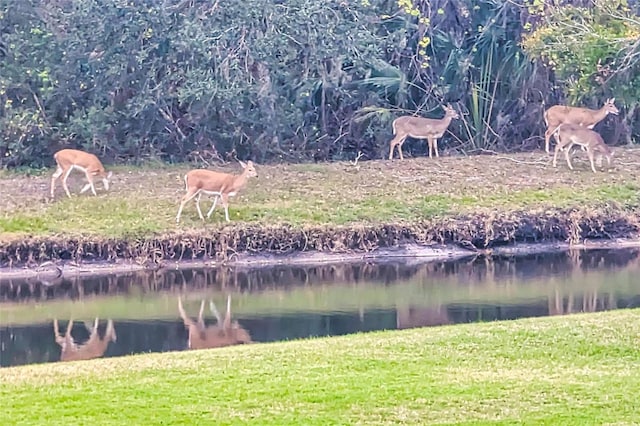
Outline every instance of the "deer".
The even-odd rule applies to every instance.
[[[94,181],[96,177],[101,179],[105,190],[108,191],[109,187],[109,181],[112,176],[112,171],[106,172],[100,160],[93,154],[84,151],[72,149],[63,149],[58,151],[54,154],[54,158],[57,165],[57,168],[51,179],[51,187],[50,194],[52,199],[54,197],[55,185],[58,178],[62,177],[62,185],[68,197],[72,198],[67,185],[67,180],[70,174],[74,170],[78,170],[84,173],[89,182],[81,189],[80,194],[85,192],[90,188],[94,196],[97,196]]]
[[[614,153],[612,149],[605,143],[600,134],[586,127],[575,124],[568,124],[564,123],[556,127],[553,132],[557,141],[556,147],[553,160],[553,167],[557,167],[557,156],[560,151],[564,150],[567,163],[569,168],[573,170],[570,158],[570,150],[575,145],[579,146],[586,150],[591,166],[592,171],[596,174],[596,169],[594,163],[595,156],[598,155],[606,158],[609,166]]]
[[[59,331],[58,320],[54,318],[54,334],[56,343],[61,347],[61,361],[68,361],[87,360],[97,358],[103,356],[110,342],[116,342],[117,338],[113,322],[110,318],[108,321],[104,337],[100,338],[98,331],[98,326],[99,320],[96,318],[92,327],[85,323],[85,326],[90,333],[90,337],[85,343],[80,345],[75,342],[71,334],[73,323],[72,319],[68,322],[65,335],[61,336]]]
[[[408,136],[417,139],[428,139],[429,157],[432,158],[432,151],[435,151],[435,156],[439,157],[437,142],[443,136],[453,119],[458,119],[459,115],[449,103],[447,106],[443,106],[446,115],[441,119],[435,119],[412,116],[402,116],[394,120],[392,124],[393,132],[395,136],[390,142],[390,147],[389,160],[392,160],[395,147],[398,146],[399,156],[403,161],[402,145]]]
[[[202,299],[197,321],[195,321],[187,315],[183,307],[181,297],[178,297],[178,309],[185,326],[189,330],[188,344],[188,348],[193,350],[223,347],[241,344],[246,344],[251,343],[251,338],[248,332],[239,325],[237,321],[231,321],[231,296],[227,296],[227,309],[224,320],[221,320],[220,315],[211,299],[209,302],[209,306],[212,313],[216,318],[216,325],[206,326],[203,317],[206,302]]]
[[[226,222],[230,222],[228,210],[228,205],[229,197],[235,196],[247,183],[249,178],[258,176],[252,161],[246,163],[239,161],[243,171],[241,174],[237,175],[213,171],[205,169],[194,169],[186,173],[184,177],[186,194],[182,197],[176,218],[176,223],[179,223],[181,214],[185,204],[196,196],[196,206],[200,219],[204,221],[205,219],[200,208],[200,198],[202,194],[214,195],[214,202],[207,214],[207,218],[210,217],[216,206],[219,197],[224,209]]]
[[[618,115],[619,111],[615,105],[615,98],[609,98],[599,110],[579,107],[573,107],[561,105],[555,105],[547,109],[544,113],[544,119],[547,129],[545,132],[545,152],[550,153],[550,139],[558,125],[565,123],[570,124],[580,125],[592,130],[594,126],[605,118],[609,114]],[[557,137],[555,137],[557,143]]]

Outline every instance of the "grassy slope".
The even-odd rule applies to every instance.
[[[397,424],[454,423],[601,424],[605,423],[630,424],[640,418],[640,379],[638,341],[640,330],[640,310],[624,311],[387,332],[323,339],[236,347],[206,351],[171,353],[0,369],[1,424],[77,424],[80,417],[83,424],[235,424],[251,421],[260,424]]]
[[[588,208],[612,205],[622,208],[638,206],[640,181],[636,166],[640,161],[640,150],[619,150],[613,169],[592,174],[580,151],[575,156],[573,173],[561,160],[557,169],[551,167],[549,156],[539,153],[497,156],[445,157],[439,159],[419,158],[392,162],[383,160],[363,162],[356,167],[348,163],[339,163],[257,166],[259,178],[251,181],[245,191],[231,202],[230,213],[233,221],[275,225],[285,223],[296,225],[348,224],[408,222],[436,216],[450,216],[481,211],[508,211],[572,207]],[[181,225],[174,224],[178,202],[184,190],[182,176],[189,166],[156,165],[138,168],[116,167],[110,193],[100,192],[98,197],[84,195],[68,200],[59,186],[54,202],[47,198],[50,170],[35,176],[13,175],[5,172],[0,178],[0,191],[4,200],[0,207],[0,239],[33,235],[68,235],[86,233],[102,236],[142,235],[225,226],[223,212],[219,209],[204,226],[199,220],[193,204],[186,206]],[[78,177],[71,185],[76,193],[81,185]],[[230,165],[222,170],[238,172],[238,165]],[[202,208],[207,209],[211,203],[207,199]]]

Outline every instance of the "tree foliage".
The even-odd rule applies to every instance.
[[[534,145],[541,130],[542,104],[553,88],[553,74],[524,55],[521,44],[523,34],[543,19],[529,8],[508,0],[359,0],[355,1],[281,0],[214,1],[197,0],[0,0],[0,166],[50,165],[52,152],[63,147],[79,147],[101,155],[108,161],[134,161],[151,158],[182,162],[195,155],[223,160],[234,157],[259,161],[303,161],[353,158],[359,150],[369,158],[379,158],[391,137],[390,121],[402,113],[442,117],[440,105],[451,102],[463,114],[444,143],[454,150],[517,149]],[[424,143],[413,145],[416,153],[424,154]]]
[[[523,45],[526,52],[533,59],[538,59],[556,74],[559,91],[569,104],[586,104],[594,108],[600,107],[605,97],[614,96],[618,103],[626,107],[626,119],[621,122],[623,129],[619,129],[630,142],[632,134],[638,134],[640,127],[632,127],[637,107],[637,101],[640,97],[640,25],[635,4],[622,0],[597,0],[593,2],[575,2],[570,2],[557,6],[545,4],[536,11],[542,22],[524,41]]]

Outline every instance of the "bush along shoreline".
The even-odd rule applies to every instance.
[[[519,211],[503,213],[434,218],[411,223],[395,223],[375,225],[326,226],[267,226],[239,223],[200,232],[192,230],[144,237],[114,238],[91,236],[82,237],[52,236],[29,237],[0,243],[0,267],[34,267],[44,262],[71,261],[77,262],[98,261],[109,262],[132,261],[149,266],[169,261],[207,260],[231,263],[238,255],[265,255],[288,256],[300,253],[325,253],[329,254],[370,253],[380,249],[400,248],[409,244],[422,246],[439,245],[457,246],[473,252],[518,243],[535,243],[566,242],[576,244],[589,240],[635,239],[640,235],[639,209],[618,209],[609,207],[600,209],[562,209],[538,211]]]

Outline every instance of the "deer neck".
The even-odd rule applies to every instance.
[[[606,108],[606,106],[604,106],[598,110],[596,110],[593,116],[595,123],[597,123],[603,120],[609,113],[609,112]]]
[[[441,128],[443,132],[448,128],[453,118],[451,115],[445,115],[441,122]]]
[[[236,175],[234,178],[232,185],[232,190],[238,190],[244,186],[248,180],[248,173],[245,168],[245,170],[240,175]]]

